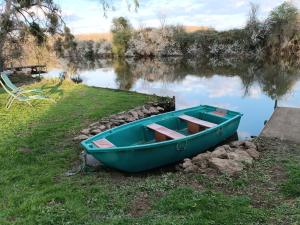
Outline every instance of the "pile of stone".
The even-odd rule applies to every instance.
[[[160,103],[149,103],[143,106],[137,107],[127,112],[123,112],[113,115],[112,116],[103,118],[99,121],[95,122],[91,124],[86,128],[82,130],[81,129],[80,135],[79,135],[72,139],[75,141],[82,141],[88,139],[88,138],[106,130],[131,122],[148,117],[169,111],[170,111],[170,107],[164,107],[164,105]]]
[[[257,150],[257,146],[253,142],[249,141],[234,141],[227,145],[217,147],[214,151],[210,152],[209,151],[198,155],[190,159],[189,158],[185,159],[183,163],[180,165],[184,172],[204,172],[207,170],[213,169],[225,174],[232,176],[237,174],[245,168],[253,163],[253,160],[259,160],[260,154]]]

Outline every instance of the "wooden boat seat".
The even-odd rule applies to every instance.
[[[186,136],[175,131],[161,125],[154,123],[153,124],[147,125],[147,128],[151,129],[155,131],[155,139],[158,141],[164,141],[168,139],[177,139],[185,137]]]
[[[202,120],[191,116],[185,115],[180,115],[179,118],[188,122],[188,131],[191,133],[196,133],[208,128],[210,128],[216,126],[217,126],[217,124]]]
[[[102,139],[100,139],[93,142],[92,143],[99,148],[111,148],[116,146],[113,144],[108,140],[104,138]]]

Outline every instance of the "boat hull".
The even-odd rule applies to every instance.
[[[234,135],[238,128],[241,118],[241,114],[240,114],[215,127],[196,134],[185,137],[175,141],[169,141],[139,146],[123,148],[114,148],[114,150],[97,151],[89,150],[87,147],[86,151],[107,166],[123,171],[130,172],[139,172],[159,167],[177,162],[186,158],[194,156],[207,150],[215,146],[219,143]],[[81,144],[86,148],[86,141]]]

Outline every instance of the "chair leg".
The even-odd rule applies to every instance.
[[[32,104],[28,101],[25,102],[32,107]]]
[[[13,97],[11,101],[7,103],[6,108],[9,109],[10,109],[10,108],[12,105],[15,99],[16,98],[14,98]]]
[[[14,97],[12,96],[11,95],[8,99],[6,106],[7,108],[8,104],[9,106],[12,100],[13,102]]]

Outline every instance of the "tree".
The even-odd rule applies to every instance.
[[[54,46],[53,47],[56,53],[59,57],[76,57],[77,51],[77,43],[75,40],[75,38],[68,27],[64,27],[64,33],[54,42]]]
[[[257,14],[259,7],[257,4],[251,3],[250,4],[250,10],[248,20],[245,29],[247,36],[248,39],[246,44],[248,44],[251,50],[259,46],[257,46],[262,38],[261,36],[262,26],[262,25],[258,18]]]
[[[291,50],[290,46],[295,42],[300,42],[299,18],[299,12],[297,8],[293,4],[288,2],[284,2],[279,6],[272,11],[266,21],[268,27],[269,33],[267,41],[267,46],[268,50],[271,55],[279,55],[283,56],[285,52],[290,54],[289,50]]]
[[[62,25],[64,24],[61,18],[61,13],[59,7],[55,4],[53,0],[0,0],[0,6],[2,9],[0,12],[0,71],[2,71],[4,67],[5,61],[5,47],[7,46],[11,47],[13,43],[17,44],[21,42],[27,34],[32,35],[35,39],[37,44],[42,44],[46,39],[48,35],[53,35],[61,30]]]
[[[130,39],[132,35],[132,28],[129,22],[126,18],[122,17],[118,17],[120,18],[114,18],[112,22],[112,26],[111,31],[113,35],[112,46],[112,50],[114,55],[118,57],[124,57],[126,52],[128,48],[128,44]]]

